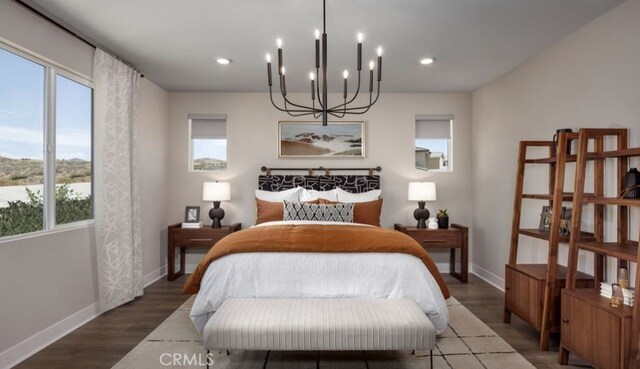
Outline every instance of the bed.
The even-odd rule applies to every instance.
[[[449,297],[448,290],[430,257],[414,240],[399,232],[364,224],[324,221],[308,221],[283,220],[265,222],[226,237],[210,250],[186,283],[184,292],[197,294],[190,315],[195,326],[201,333],[211,317],[227,299],[238,298],[326,298],[331,299],[362,298],[408,299],[415,302],[431,321],[438,335],[447,327],[448,314],[445,298]],[[379,189],[379,176],[270,176],[259,177],[259,190],[276,192],[300,187],[317,191],[328,191],[336,187],[357,194]]]

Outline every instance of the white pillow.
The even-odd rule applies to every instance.
[[[260,200],[274,202],[290,201],[291,202],[300,202],[300,193],[301,187],[297,187],[292,189],[276,192],[260,190],[255,190],[255,197]]]
[[[381,194],[381,190],[372,190],[367,192],[361,193],[352,193],[345,191],[340,188],[336,188],[338,199],[339,202],[346,203],[354,203],[367,202],[374,201],[379,199]]]
[[[313,201],[321,198],[330,201],[337,202],[338,200],[337,190],[335,189],[327,191],[309,190],[299,187],[301,188],[300,197],[301,202],[309,201]]]

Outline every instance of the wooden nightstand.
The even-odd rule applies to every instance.
[[[184,274],[185,266],[185,250],[189,247],[210,249],[214,244],[224,237],[241,229],[241,223],[237,223],[219,228],[204,227],[202,228],[182,228],[180,223],[168,226],[168,265],[167,280],[172,281]],[[180,248],[180,270],[175,273],[175,249]]]
[[[421,246],[427,250],[431,248],[446,248],[450,249],[450,274],[465,284],[468,280],[468,228],[458,224],[452,224],[450,228],[446,229],[419,229],[414,226],[406,226],[399,224],[394,225],[395,230],[405,233],[416,240]],[[455,272],[456,249],[461,249],[461,272]]]

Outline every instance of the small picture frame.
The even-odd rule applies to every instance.
[[[551,213],[552,207],[550,206],[543,206],[540,215],[540,221],[538,229],[539,231],[547,233],[550,232],[551,222]]]
[[[186,206],[185,211],[185,218],[184,222],[187,223],[198,223],[200,220],[200,206]]]
[[[546,233],[550,233],[552,218],[552,206],[543,206],[540,216],[539,231]],[[572,213],[571,208],[562,207],[561,210],[560,235],[568,235],[568,229],[570,222]]]

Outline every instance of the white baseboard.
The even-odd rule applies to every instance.
[[[77,328],[82,325],[93,319],[99,315],[99,307],[98,303],[94,303],[63,319],[26,339],[1,353],[0,354],[0,368],[10,368],[18,364]]]
[[[99,304],[96,302],[63,319],[26,339],[1,353],[0,354],[0,368],[6,369],[15,366],[21,362],[32,356],[41,350],[69,333],[100,315],[99,308]],[[166,275],[166,266],[163,266],[147,274],[143,278],[143,284],[145,288]]]
[[[159,268],[147,274],[143,277],[143,285],[145,288],[163,277],[167,275],[167,269],[166,265],[164,265]]]
[[[475,264],[471,264],[471,272],[488,283],[492,285],[498,289],[504,292],[504,287],[505,283],[504,279],[493,273]]]

